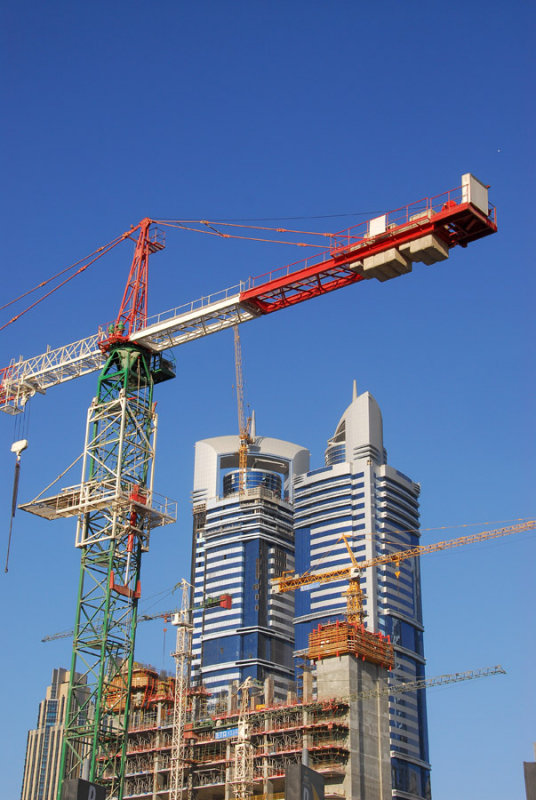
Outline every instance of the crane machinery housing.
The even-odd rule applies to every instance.
[[[161,229],[170,222],[145,219],[115,240],[110,247],[127,239],[135,241],[135,252],[116,322],[87,338],[46,352],[36,358],[14,360],[0,372],[0,409],[9,414],[20,413],[31,396],[85,374],[100,370],[96,396],[88,410],[81,483],[23,505],[24,509],[45,518],[74,517],[77,521],[75,543],[82,553],[59,793],[60,800],[63,780],[84,774],[91,782],[107,783],[109,796],[122,800],[125,770],[130,686],[132,673],[142,554],[149,549],[151,530],[176,520],[176,504],[153,491],[157,420],[153,392],[155,384],[174,378],[173,364],[163,351],[372,277],[383,282],[410,272],[414,263],[433,264],[447,259],[452,248],[461,247],[497,231],[495,208],[488,203],[488,187],[467,172],[457,188],[331,235],[327,251],[261,276],[251,278],[235,287],[147,319],[148,257],[164,248]],[[111,709],[105,700],[112,687],[118,700]],[[71,702],[74,695],[86,698],[80,705]]]

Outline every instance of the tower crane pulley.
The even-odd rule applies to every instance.
[[[107,782],[109,794],[122,800],[126,758],[127,727],[142,554],[148,550],[151,530],[176,518],[172,503],[156,495],[153,486],[157,418],[153,398],[153,385],[175,376],[172,365],[162,354],[168,349],[370,278],[383,282],[410,272],[414,263],[433,264],[447,259],[452,248],[470,243],[497,231],[495,208],[488,203],[488,188],[468,172],[457,188],[331,235],[327,251],[159,315],[147,319],[148,260],[150,255],[165,246],[155,220],[146,218],[114,241],[137,241],[128,280],[115,322],[91,336],[46,352],[35,358],[14,360],[0,372],[0,409],[9,414],[20,413],[31,396],[91,372],[100,371],[97,394],[88,412],[81,484],[21,507],[48,519],[71,515],[77,519],[76,545],[81,551],[81,567],[58,799],[62,800],[62,780],[84,774],[95,783]],[[246,464],[249,431],[242,412],[240,418],[241,468]],[[104,700],[110,685],[119,698],[113,717]]]

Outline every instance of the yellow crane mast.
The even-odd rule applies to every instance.
[[[234,344],[235,364],[236,386],[240,443],[239,448],[239,494],[243,496],[246,486],[246,476],[248,447],[252,442],[250,433],[251,421],[251,417],[246,418],[244,398],[244,386],[242,364],[242,355],[240,338],[238,326],[234,325]]]

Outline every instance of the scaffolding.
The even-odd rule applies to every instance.
[[[429,678],[418,683],[392,684],[386,682],[373,693],[365,691],[341,697],[289,699],[286,703],[268,704],[243,692],[239,709],[236,703],[236,688],[230,686],[226,710],[214,716],[206,716],[208,692],[201,685],[188,689],[182,730],[184,771],[177,789],[183,795],[187,793],[197,800],[231,800],[238,790],[247,791],[251,800],[275,800],[284,798],[286,769],[292,764],[302,763],[305,753],[309,766],[325,778],[325,800],[344,800],[347,781],[356,755],[351,716],[355,700],[416,690],[490,675],[505,674],[501,666]],[[174,748],[174,680],[150,667],[134,664],[132,692],[138,697],[138,703],[132,699],[129,725],[124,797],[134,800],[171,800],[173,792]],[[236,751],[241,742],[249,743],[249,750],[241,764],[246,770],[246,782],[237,782]],[[239,736],[241,719],[248,737]],[[106,777],[107,784],[114,778],[111,771]],[[264,701],[270,695],[265,683]],[[376,637],[383,647],[388,640]]]
[[[374,633],[367,630],[364,625],[345,621],[338,621],[324,625],[320,625],[312,631],[309,637],[309,658],[314,661],[320,660],[330,657],[351,654],[365,661],[379,665],[390,670],[394,665],[394,650],[389,636],[384,636],[380,633]]]

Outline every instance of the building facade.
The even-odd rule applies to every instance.
[[[28,732],[21,800],[56,800],[63,738],[63,729],[70,673],[65,668],[53,669],[51,685],[46,690],[45,700],[40,701],[36,728]]]
[[[369,392],[358,395],[354,382],[353,398],[329,440],[325,455],[325,466],[297,476],[295,480],[295,527],[296,571],[301,574],[307,570],[320,571],[348,565],[349,557],[342,535],[346,538],[358,560],[367,560],[386,553],[407,549],[419,543],[419,484],[389,465],[383,443],[383,426],[380,408]],[[394,645],[395,666],[390,679],[395,682],[415,681],[424,677],[423,633],[419,559],[406,559],[396,568],[392,565],[369,568],[362,575],[361,585],[365,596],[366,628],[390,636]],[[430,797],[430,773],[425,692],[421,691],[390,697],[389,714],[393,797],[406,800],[425,800]],[[295,605],[295,648],[302,652],[307,646],[309,633],[318,625],[344,618],[346,608],[345,581],[314,585],[296,592]]]
[[[240,483],[238,436],[223,436],[196,442],[193,498],[194,518],[192,557],[193,621],[192,683],[202,683],[214,698],[227,691],[231,681],[243,682],[248,676],[262,682],[268,677],[273,678],[275,699],[283,699],[293,681],[293,627],[294,601],[292,597],[274,595],[271,591],[270,579],[294,568],[293,485],[295,477],[306,472],[309,465],[309,453],[305,448],[280,440],[256,435],[253,424],[245,472]],[[202,607],[207,600],[225,594],[231,595],[232,608]]]

